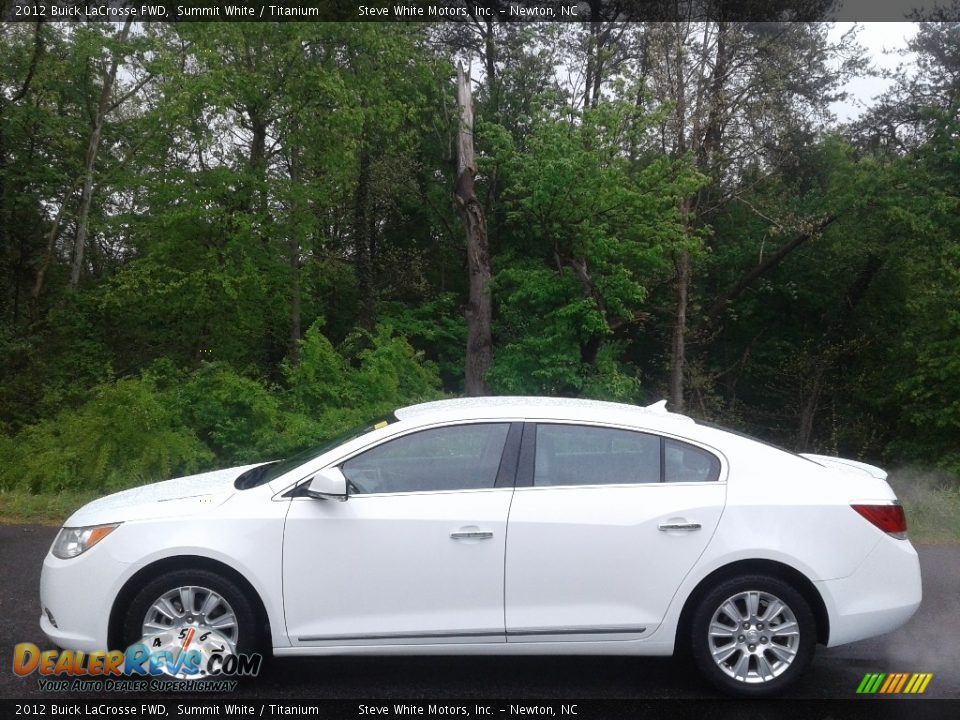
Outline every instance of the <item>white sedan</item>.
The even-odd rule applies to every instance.
[[[765,695],[780,691],[803,673],[818,642],[831,647],[888,632],[908,621],[922,600],[918,556],[907,538],[904,514],[881,469],[852,461],[796,454],[665,411],[663,402],[649,407],[553,398],[477,398],[434,402],[403,408],[331,443],[281,462],[218,471],[130,489],[87,504],[69,518],[43,563],[40,625],[53,644],[84,651],[124,648],[146,636],[189,628],[217,630],[238,653],[263,648],[282,656],[349,654],[576,654],[665,655],[688,651],[707,680],[728,694]]]

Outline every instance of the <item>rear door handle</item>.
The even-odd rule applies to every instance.
[[[701,529],[701,524],[694,522],[667,522],[665,523],[661,523],[657,526],[660,531],[677,530],[693,531]]]
[[[473,530],[466,530],[464,531],[456,531],[450,533],[450,537],[455,540],[468,539],[480,540],[493,538],[493,532],[489,531]]]

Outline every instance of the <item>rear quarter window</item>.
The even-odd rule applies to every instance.
[[[711,453],[698,447],[679,441],[671,439],[664,439],[664,482],[713,482],[718,480],[720,472],[720,460]]]

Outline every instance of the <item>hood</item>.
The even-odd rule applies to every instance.
[[[131,488],[93,501],[82,507],[70,516],[64,524],[68,527],[79,527],[105,523],[157,518],[158,517],[189,515],[219,506],[235,493],[234,481],[241,473],[264,463],[256,463],[187,476]]]
[[[864,473],[876,479],[885,480],[887,477],[887,472],[881,468],[858,461],[843,458],[802,453],[801,456],[826,467],[854,473]]]

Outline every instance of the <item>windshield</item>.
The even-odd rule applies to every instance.
[[[357,427],[351,429],[317,446],[306,449],[288,458],[258,466],[246,471],[236,478],[234,485],[238,489],[242,490],[262,485],[304,464],[349,441],[397,421],[396,415],[390,413],[367,422]]]

